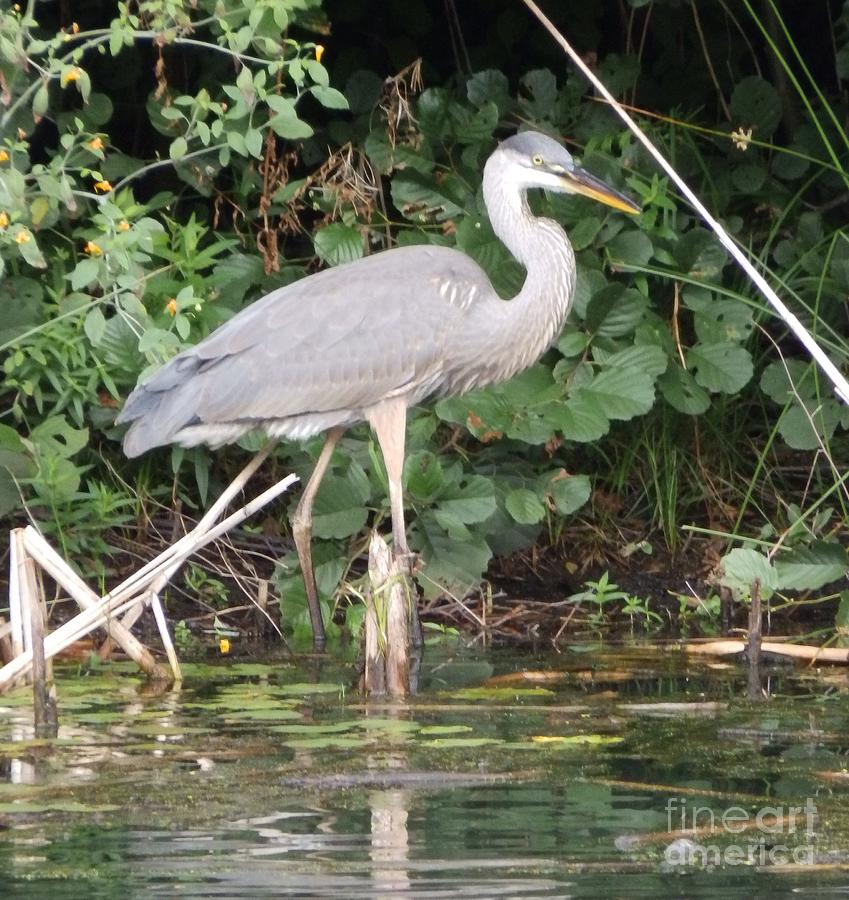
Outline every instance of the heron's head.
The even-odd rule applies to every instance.
[[[582,194],[626,213],[635,214],[640,212],[640,207],[623,195],[578,165],[568,151],[555,140],[538,132],[528,131],[512,136],[501,143],[493,156],[499,166],[499,177],[514,184],[518,189],[541,188],[562,193]]]

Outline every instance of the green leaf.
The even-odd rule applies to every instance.
[[[602,410],[596,399],[580,390],[575,396],[571,397],[547,416],[555,422],[557,428],[567,439],[579,442],[589,442],[594,441],[606,434],[610,427],[609,419]]]
[[[712,232],[705,228],[697,227],[685,233],[674,247],[675,258],[684,273],[705,281],[716,279],[721,273],[727,262],[727,254],[723,247],[719,244]]]
[[[30,438],[40,452],[48,452],[63,458],[69,458],[84,448],[88,444],[89,432],[87,428],[77,429],[71,426],[62,415],[55,415],[47,418],[32,430]]]
[[[750,380],[753,374],[753,365],[751,356],[745,348],[731,343],[699,344],[687,351],[686,357],[689,369],[695,370],[695,378],[697,383],[710,391],[733,394],[741,390]]]
[[[359,230],[352,226],[337,222],[320,229],[314,236],[314,245],[316,253],[322,260],[330,265],[337,265],[353,261],[363,256],[363,240]]]
[[[315,85],[309,90],[324,107],[329,109],[348,110],[348,101],[344,94],[335,88],[319,85]]]
[[[412,171],[404,170],[392,179],[391,190],[393,202],[406,218],[419,222],[426,221],[430,218],[441,221],[459,216],[463,211],[460,199],[466,191],[457,176],[447,173],[438,182],[435,176]]]
[[[468,100],[475,106],[479,108],[488,103],[494,103],[502,114],[511,104],[509,82],[504,73],[496,69],[488,69],[473,74],[466,83],[466,92]]]
[[[804,401],[815,396],[816,382],[814,376],[814,363],[796,359],[788,359],[783,362],[779,361],[771,363],[764,369],[760,382],[761,390],[776,403],[782,406],[789,402],[795,402],[797,393]]]
[[[255,158],[261,158],[262,154],[262,149],[263,139],[261,131],[257,129],[249,129],[245,135],[245,144],[249,154]]]
[[[100,271],[100,264],[95,258],[84,258],[79,261],[70,275],[71,286],[75,290],[80,290],[86,287],[93,281],[97,279]]]
[[[603,288],[593,296],[587,307],[585,319],[587,327],[599,337],[618,337],[631,333],[644,318],[648,305],[648,299],[632,287],[627,289],[620,284],[614,283]]]
[[[345,478],[328,474],[324,479],[315,500],[313,515],[313,534],[319,538],[346,538],[359,532],[366,522],[368,513],[356,488]]]
[[[560,514],[564,516],[570,516],[588,501],[591,491],[590,479],[585,475],[569,475],[562,470],[546,477],[547,483],[545,489]]]
[[[484,522],[496,510],[496,502],[493,484],[490,479],[482,476],[474,475],[467,479],[462,488],[452,484],[439,497],[438,508],[453,515],[461,522],[465,524]]]
[[[654,252],[651,240],[644,232],[637,230],[622,231],[612,239],[606,246],[614,266],[642,267],[648,264]]]
[[[93,306],[88,312],[84,321],[84,330],[91,343],[96,346],[100,343],[105,332],[106,324],[106,320],[102,310],[99,306]]]
[[[177,160],[181,158],[186,154],[188,147],[186,139],[182,136],[178,136],[171,144],[169,148],[169,155],[172,160]]]
[[[32,112],[34,117],[42,117],[47,111],[49,103],[49,92],[46,84],[43,83],[38,89],[33,99]]]
[[[505,499],[505,507],[514,520],[522,524],[536,524],[544,518],[545,508],[539,497],[535,492],[525,488],[510,490]]]
[[[411,546],[422,555],[425,565],[418,579],[425,596],[431,598],[441,595],[444,587],[453,594],[461,596],[480,583],[492,556],[491,550],[483,538],[476,536],[466,541],[455,540],[426,512],[416,520],[411,533]]]
[[[639,344],[614,353],[603,360],[605,366],[610,367],[632,368],[655,378],[666,370],[669,362],[669,358],[662,348],[653,344]]]
[[[775,567],[777,574],[777,587],[783,590],[816,590],[830,583],[843,578],[849,570],[849,557],[846,550],[837,542],[819,541],[808,547],[798,547],[776,558]]]
[[[730,101],[731,114],[736,126],[754,128],[754,137],[759,140],[767,140],[774,132],[780,123],[782,115],[782,102],[779,94],[769,82],[757,76],[750,76],[741,80],[734,89]]]
[[[746,599],[751,597],[752,588],[755,582],[759,582],[761,599],[768,600],[778,585],[778,579],[776,569],[762,553],[748,548],[735,548],[721,558],[722,575],[719,583],[730,589],[736,599]]]
[[[779,432],[782,438],[789,447],[799,450],[816,450],[822,440],[828,440],[833,436],[845,408],[840,401],[829,398],[818,405],[814,399],[804,401],[804,407],[795,402],[782,416],[779,423]]]
[[[710,406],[710,398],[707,392],[697,384],[692,374],[674,362],[658,379],[657,386],[665,400],[677,411],[690,415],[699,415],[705,412]]]
[[[444,473],[438,456],[431,451],[423,450],[407,456],[404,466],[404,482],[407,490],[414,498],[425,499],[432,497],[442,485],[444,480]]]
[[[584,397],[609,419],[626,420],[649,411],[654,403],[655,394],[652,378],[644,372],[631,368],[612,367],[597,374],[590,383],[580,389],[580,396]]]
[[[31,267],[43,269],[47,267],[46,261],[32,232],[27,232],[29,239],[17,244],[21,256]]]

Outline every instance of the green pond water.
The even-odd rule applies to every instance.
[[[127,665],[110,666],[94,673],[60,670],[58,684],[61,724],[58,740],[33,741],[29,695],[21,691],[0,697],[0,868],[3,897],[517,897],[728,897],[825,896],[849,893],[849,705],[849,679],[843,670],[766,669],[767,702],[747,701],[745,672],[739,666],[691,660],[673,648],[575,646],[557,654],[451,647],[428,648],[419,695],[408,703],[364,703],[352,688],[353,666],[332,658],[266,665],[234,662],[189,666],[181,689],[155,694]],[[503,677],[521,670],[540,673],[514,682]]]

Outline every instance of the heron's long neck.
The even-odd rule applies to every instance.
[[[484,173],[483,192],[491,224],[496,234],[527,271],[526,281],[518,295],[504,304],[502,323],[509,357],[504,360],[501,377],[509,377],[534,362],[551,344],[562,328],[571,304],[575,286],[575,259],[573,250],[563,229],[554,220],[535,217],[530,211],[525,192],[503,182],[487,167]]]

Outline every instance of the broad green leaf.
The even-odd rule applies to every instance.
[[[532,113],[534,118],[544,120],[552,117],[557,99],[557,83],[554,75],[549,69],[538,69],[527,72],[521,79],[522,95],[519,104]]]
[[[169,155],[172,160],[178,160],[186,154],[188,147],[186,139],[182,136],[178,136],[171,144],[169,150]]]
[[[595,398],[581,391],[560,405],[548,415],[565,438],[579,442],[589,442],[594,441],[606,434],[610,427],[609,419],[602,410]]]
[[[722,557],[720,564],[723,573],[719,583],[730,589],[736,599],[747,599],[751,597],[753,585],[758,581],[761,599],[768,600],[778,585],[778,579],[776,569],[762,553],[748,548],[735,548]]]
[[[367,519],[368,513],[357,490],[347,479],[333,475],[327,475],[324,479],[315,500],[313,515],[313,534],[319,538],[345,538],[357,533],[361,530]]]
[[[687,351],[686,357],[689,369],[695,370],[696,383],[711,391],[732,394],[739,392],[751,379],[753,372],[753,365],[751,356],[745,348],[735,344],[725,342],[712,344],[699,344]]]
[[[795,401],[796,393],[804,400],[809,399],[815,395],[814,363],[796,359],[788,359],[784,361],[771,362],[763,371],[760,382],[761,390],[776,403],[782,405]]]
[[[455,595],[463,596],[471,588],[480,584],[492,554],[485,540],[479,536],[467,541],[455,541],[428,513],[418,517],[411,532],[411,546],[422,555],[425,564],[422,572],[417,578],[426,597],[437,597],[445,588]]]
[[[494,488],[491,480],[482,476],[473,475],[460,487],[452,485],[441,494],[438,501],[439,508],[456,516],[458,520],[466,524],[481,522],[485,521],[494,511],[496,507]]]
[[[591,486],[589,478],[584,475],[569,475],[562,470],[550,476],[545,476],[545,491],[554,503],[559,514],[566,516],[571,515],[586,503],[590,496]]]
[[[653,254],[653,246],[651,240],[643,231],[636,230],[622,231],[605,246],[615,266],[640,267],[647,265]]]
[[[96,346],[99,344],[103,337],[106,326],[106,319],[100,306],[93,306],[88,312],[84,321],[84,330],[91,343]]]
[[[580,389],[580,396],[595,406],[608,419],[626,420],[649,411],[653,405],[655,395],[652,377],[633,368],[613,367],[602,371],[594,377],[590,383]]]
[[[692,374],[675,361],[657,380],[657,387],[664,398],[672,407],[680,412],[690,415],[699,415],[705,412],[710,406],[710,398],[707,392],[697,384]]]
[[[561,336],[557,344],[557,348],[566,358],[578,356],[583,353],[587,346],[588,342],[588,337],[584,331],[570,331],[566,330]]]
[[[504,73],[496,69],[488,69],[473,74],[466,83],[466,91],[469,101],[478,108],[487,103],[495,103],[501,113],[507,109],[512,102],[508,80]]]
[[[261,131],[255,128],[248,130],[245,134],[245,145],[250,155],[257,159],[262,157],[262,151],[263,137]]]
[[[460,215],[464,209],[460,204],[466,191],[456,175],[447,174],[438,181],[434,176],[412,171],[404,170],[393,178],[391,186],[392,201],[406,218],[420,223],[432,219],[440,222]]]
[[[309,90],[323,106],[329,109],[348,110],[348,101],[344,94],[334,88],[321,85],[315,85]]]
[[[782,102],[779,94],[771,84],[758,76],[750,76],[743,79],[735,86],[730,99],[730,107],[733,120],[741,126],[754,128],[754,138],[758,140],[768,140],[780,123],[782,115]]]
[[[444,478],[442,466],[437,455],[431,451],[424,450],[407,456],[404,467],[404,478],[406,489],[412,496],[422,499],[426,499],[434,495],[442,485]]]
[[[659,346],[651,344],[639,344],[614,353],[606,357],[603,361],[606,367],[632,368],[652,377],[656,377],[665,371],[669,363],[669,359],[666,353]]]
[[[535,492],[525,488],[510,490],[505,499],[505,507],[514,520],[522,524],[536,524],[545,517],[545,508],[539,497]]]
[[[796,402],[785,411],[781,417],[779,425],[779,432],[787,445],[796,450],[816,450],[822,441],[831,439],[845,409],[842,403],[829,397],[818,404],[813,400],[806,400],[803,407]]]
[[[88,444],[89,432],[87,428],[78,429],[71,426],[63,416],[55,415],[44,420],[31,431],[30,439],[40,451],[48,452],[64,458],[69,458],[73,456]]]
[[[587,327],[599,337],[619,337],[631,333],[644,317],[649,300],[635,289],[625,288],[620,284],[614,283],[597,292],[587,306],[585,319]]]
[[[18,233],[20,238],[17,243],[18,249],[24,260],[31,266],[35,268],[43,269],[47,267],[47,263],[32,232],[25,229],[23,229]],[[23,241],[24,233],[28,237]]]
[[[698,279],[707,281],[717,278],[721,273],[728,260],[726,251],[718,242],[712,232],[705,228],[697,227],[685,233],[678,241],[674,248],[674,256],[682,271]]]
[[[808,547],[799,547],[783,554],[776,559],[775,566],[777,573],[777,587],[783,590],[816,590],[832,582],[844,578],[849,570],[849,557],[846,550],[837,542],[819,541]]]
[[[314,235],[314,244],[316,253],[322,260],[330,265],[337,265],[353,261],[363,256],[363,239],[358,229],[340,222],[335,222],[321,229]]]

